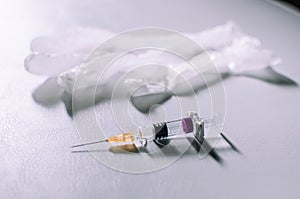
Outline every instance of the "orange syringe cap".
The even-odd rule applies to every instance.
[[[106,140],[110,143],[114,143],[127,142],[134,142],[134,138],[135,139],[132,131],[129,131],[131,132],[120,134],[109,138]]]

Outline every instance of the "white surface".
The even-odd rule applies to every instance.
[[[2,3],[0,10],[1,41],[0,105],[0,198],[104,198],[109,196],[114,198],[141,197],[151,198],[156,197],[180,198],[188,197],[223,198],[264,198],[268,197],[279,198],[298,198],[300,194],[299,186],[300,178],[300,154],[298,121],[300,110],[299,105],[300,95],[299,88],[274,85],[248,78],[231,78],[224,81],[227,98],[227,114],[225,124],[225,131],[240,147],[244,155],[239,155],[231,151],[220,151],[219,155],[224,159],[226,165],[222,166],[209,157],[203,160],[191,155],[184,155],[169,167],[152,173],[136,175],[119,172],[102,165],[88,154],[71,154],[68,146],[79,142],[72,119],[67,115],[63,103],[47,107],[36,104],[30,94],[45,79],[24,72],[23,59],[28,54],[30,41],[36,36],[62,30],[76,25],[101,27],[111,29],[116,32],[143,26],[157,26],[187,32],[197,31],[223,23],[229,19],[236,21],[244,31],[261,39],[264,47],[271,49],[283,59],[283,65],[276,69],[300,83],[299,55],[300,33],[300,22],[299,17],[268,2],[257,0],[192,1],[188,2],[170,0],[163,3],[159,1],[52,1],[47,3],[32,0],[16,2],[8,1]]]

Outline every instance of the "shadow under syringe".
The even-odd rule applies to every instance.
[[[224,163],[223,159],[218,152],[220,148],[211,145],[208,140],[200,137],[197,135],[194,137],[187,137],[175,138],[178,141],[182,141],[187,140],[190,144],[188,148],[184,145],[179,146],[171,143],[174,141],[174,138],[171,139],[165,139],[153,141],[152,144],[156,144],[156,149],[152,152],[153,147],[145,146],[140,146],[138,147],[134,144],[127,144],[121,145],[111,146],[107,149],[94,149],[76,150],[70,152],[72,153],[101,153],[110,152],[116,154],[123,154],[132,155],[132,153],[138,154],[139,153],[143,153],[148,155],[152,158],[162,157],[174,157],[191,156],[200,155],[201,157],[205,157],[208,155],[212,157],[215,161],[222,165]],[[242,154],[235,144],[226,136],[221,132],[221,137],[227,142],[228,146],[221,148],[223,152],[223,150],[230,150],[235,151]]]

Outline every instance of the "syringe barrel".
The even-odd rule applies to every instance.
[[[194,131],[194,123],[191,117],[188,117],[180,119],[171,121],[156,123],[152,125],[141,127],[139,127],[140,136],[147,137],[153,137],[153,139],[161,139],[166,138],[170,136],[182,134],[189,133]]]

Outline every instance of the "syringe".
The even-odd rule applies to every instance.
[[[180,119],[169,121],[157,123],[148,126],[138,127],[138,134],[135,136],[132,131],[127,132],[101,140],[72,146],[70,147],[72,148],[89,145],[106,142],[111,143],[120,143],[129,142],[133,143],[133,142],[137,141],[144,146],[150,141],[159,140],[168,138],[174,138],[179,135],[185,135],[194,132],[195,127],[197,122],[198,123],[203,120],[194,112],[190,112],[187,117]]]

